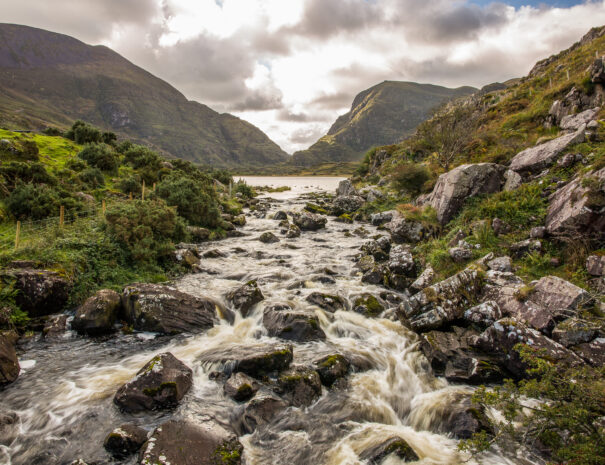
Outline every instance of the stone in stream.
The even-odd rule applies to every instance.
[[[240,372],[232,374],[227,380],[224,385],[223,388],[225,395],[239,402],[248,400],[253,397],[259,389],[260,386],[258,382],[249,376]]]
[[[404,439],[397,436],[392,436],[376,445],[366,449],[359,454],[359,459],[368,464],[369,465],[380,465],[389,456],[393,455],[403,462],[414,462],[419,460],[419,457]]]
[[[313,340],[322,340],[326,338],[325,333],[320,327],[318,318],[312,313],[308,311],[294,311],[289,305],[283,304],[277,304],[269,307],[265,308],[263,316],[263,324],[267,330],[269,336],[299,342],[305,342]]]
[[[361,250],[365,255],[369,256],[373,256],[376,261],[386,261],[389,257],[389,253],[391,246],[389,239],[385,236],[383,236],[377,240],[370,241],[365,243],[361,246]]]
[[[301,231],[299,227],[294,224],[289,224],[286,233],[286,238],[296,238],[300,236],[301,235]]]
[[[228,430],[210,417],[206,417],[204,421],[199,424],[186,420],[170,420],[157,427],[140,450],[139,458],[141,465],[154,465],[158,464],[167,465],[238,465],[242,463],[242,457],[243,447],[234,433]]]
[[[325,217],[311,213],[306,211],[303,211],[298,213],[294,214],[293,219],[294,224],[304,231],[315,231],[326,227],[327,220]]]
[[[16,412],[8,411],[0,412],[0,445],[4,446],[8,446],[18,437],[20,433],[19,429],[19,417]]]
[[[265,232],[260,235],[259,240],[260,241],[264,243],[275,243],[280,241],[278,237],[274,234],[271,232]]]
[[[350,366],[349,360],[341,354],[333,354],[324,357],[316,361],[315,364],[316,370],[323,385],[327,387],[331,387],[340,379],[345,377],[349,370]]]
[[[281,373],[277,381],[277,392],[287,401],[292,405],[296,407],[308,406],[321,396],[321,381],[318,373],[314,370],[307,367],[299,366],[297,367],[292,367],[288,370]]]
[[[119,294],[113,290],[105,289],[99,291],[94,295],[88,298],[77,310],[71,325],[74,330],[81,334],[96,335],[105,334],[114,331],[114,325],[121,309],[121,299]]]
[[[282,411],[286,409],[288,405],[285,401],[275,394],[271,392],[259,392],[256,396],[249,401],[244,407],[239,417],[235,423],[234,428],[240,435],[253,433],[259,427],[269,423]]]
[[[331,209],[331,213],[335,216],[346,214],[350,214],[356,212],[365,202],[363,198],[354,194],[349,196],[339,196],[334,199]]]
[[[167,334],[174,334],[186,332],[198,332],[212,327],[217,319],[216,314],[217,304],[209,299],[196,297],[179,291],[173,287],[156,284],[133,284],[125,288],[122,297],[123,317],[125,321],[132,325],[135,330],[157,332]]]
[[[385,310],[385,306],[383,302],[371,294],[366,293],[354,299],[353,307],[353,311],[361,314],[369,318],[378,316]]]
[[[68,315],[64,314],[50,316],[46,322],[42,331],[42,334],[45,340],[49,340],[58,339],[62,338],[65,334],[67,326]]]
[[[287,213],[284,211],[278,211],[274,214],[273,219],[275,220],[279,220],[279,221],[283,220],[287,220]]]
[[[15,349],[15,344],[19,336],[13,331],[0,332],[0,387],[14,382],[18,377],[20,370],[19,364]]]
[[[377,285],[382,283],[384,279],[385,274],[385,270],[383,266],[379,264],[374,264],[371,268],[364,272],[360,280],[364,283]]]
[[[192,370],[168,352],[156,356],[147,363],[137,374],[134,378],[119,388],[114,397],[114,403],[122,410],[128,412],[136,412],[146,410],[154,410],[174,408],[192,386]]]
[[[470,439],[475,433],[484,432],[489,435],[493,435],[493,429],[483,407],[479,408],[471,404],[470,396],[464,396],[457,402],[453,402],[450,406],[450,411],[442,423],[440,430],[451,434],[455,439]]]
[[[115,459],[123,459],[137,452],[147,440],[147,431],[133,424],[123,424],[107,435],[104,441],[104,447]]]
[[[307,296],[306,301],[323,309],[331,313],[333,313],[339,310],[346,310],[346,306],[345,302],[343,298],[337,295],[321,293],[322,292],[314,292]]]
[[[252,307],[263,300],[264,300],[264,296],[260,288],[259,288],[256,280],[251,280],[245,284],[229,292],[225,297],[227,301],[235,310],[239,310],[243,317],[247,317],[248,314]]]

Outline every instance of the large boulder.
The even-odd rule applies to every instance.
[[[450,221],[469,197],[485,193],[492,193],[501,190],[503,182],[504,167],[493,163],[481,163],[477,164],[467,164],[459,166],[440,176],[432,192],[423,203],[430,205],[436,210],[438,221],[443,225]]]
[[[167,334],[173,334],[185,332],[198,332],[213,327],[216,317],[216,303],[208,299],[196,297],[179,291],[173,287],[156,284],[139,284],[128,285],[124,290],[122,297],[123,318],[137,330],[157,332]]]
[[[192,370],[180,361],[170,353],[166,352],[158,355],[153,358],[139,371],[135,377],[119,388],[114,397],[114,403],[122,410],[128,412],[135,412],[147,410],[157,410],[175,407],[192,385]]]
[[[394,436],[382,441],[378,444],[370,447],[362,451],[359,455],[360,460],[369,465],[379,465],[383,463],[387,457],[392,456],[397,457],[397,463],[402,462],[414,462],[419,460],[418,456],[411,447],[404,439],[397,436]]]
[[[117,428],[107,435],[104,441],[104,448],[116,459],[123,459],[137,452],[147,440],[147,431],[133,424],[124,424]]]
[[[592,255],[587,258],[586,265],[586,269],[589,274],[593,276],[605,276],[605,255]]]
[[[242,457],[243,447],[234,433],[228,430],[212,419],[208,417],[201,425],[185,420],[170,420],[157,427],[142,448],[139,457],[140,463],[144,465],[150,464],[175,465],[238,465],[242,463]]]
[[[277,392],[292,405],[296,407],[308,406],[321,396],[321,381],[319,375],[315,370],[306,367],[298,366],[281,373],[277,381]]]
[[[303,231],[315,231],[326,227],[327,220],[325,217],[308,212],[303,211],[293,215],[293,221],[295,225]]]
[[[563,129],[571,131],[577,131],[581,128],[597,118],[600,108],[596,107],[596,108],[586,110],[577,114],[569,115],[566,116],[561,119],[560,126]]]
[[[288,403],[272,392],[260,392],[246,404],[237,421],[235,428],[239,434],[248,434],[253,432],[257,428],[271,422],[275,416],[288,407]]]
[[[465,311],[479,295],[483,286],[483,279],[480,272],[476,269],[470,267],[444,280],[422,290],[411,297],[408,304],[401,306],[400,310],[408,320],[412,329],[419,332],[423,332],[443,327],[463,317]]]
[[[99,291],[94,295],[87,299],[77,310],[71,325],[73,329],[80,333],[92,335],[96,335],[105,334],[113,331],[115,322],[118,317],[121,307],[121,299],[119,294],[113,290],[105,289]]]
[[[15,298],[16,304],[31,317],[36,317],[48,315],[59,312],[66,306],[72,286],[72,282],[57,272],[45,270],[39,270],[31,268],[14,268],[3,271],[1,274],[9,279],[15,279],[14,289],[18,292]]]
[[[242,316],[246,317],[251,309],[258,303],[264,300],[264,296],[260,288],[259,288],[256,280],[252,280],[236,288],[229,292],[225,297],[227,301],[235,310],[239,310]]]
[[[350,196],[357,195],[357,192],[355,188],[349,179],[345,179],[345,180],[340,181],[338,186],[336,190],[336,195],[337,197],[344,196]]]
[[[269,244],[270,243],[275,243],[280,241],[278,237],[273,233],[269,231],[262,233],[259,238],[261,242]]]
[[[331,213],[334,215],[339,216],[339,215],[352,213],[358,210],[364,204],[364,200],[361,196],[351,195],[349,196],[339,196],[335,198],[332,204]]]
[[[602,209],[605,202],[605,167],[596,172],[588,174],[581,178],[577,178],[558,190],[551,196],[545,224],[548,233],[552,235],[569,235],[573,238],[576,235],[586,236],[592,233],[603,236],[605,231],[605,214]]]
[[[2,332],[0,335],[0,387],[14,382],[18,377],[20,370],[19,364],[15,349],[15,344],[18,337],[16,333],[12,332]]]
[[[393,216],[391,220],[384,225],[384,227],[391,235],[393,242],[401,244],[412,243],[417,243],[428,237],[433,231],[428,227],[419,221],[407,219],[398,214]]]
[[[238,372],[242,372],[257,379],[262,379],[266,376],[275,374],[288,368],[293,360],[293,350],[292,345],[280,344],[266,344],[252,345],[248,344],[244,346],[239,346],[222,349],[218,349],[212,352],[206,353],[201,357],[201,362],[227,373]]]
[[[299,342],[305,342],[313,340],[322,340],[326,338],[324,331],[320,327],[318,318],[312,312],[306,311],[295,311],[289,305],[283,304],[276,304],[269,307],[265,308],[263,316],[263,324],[267,330],[269,336]]]
[[[585,141],[584,137],[585,126],[575,132],[567,134],[539,145],[526,149],[519,153],[511,160],[510,169],[523,175],[529,175],[538,173],[552,165],[568,146]]]
[[[605,84],[605,60],[602,58],[596,58],[591,65],[589,70],[592,82],[596,84]]]

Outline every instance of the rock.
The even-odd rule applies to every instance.
[[[203,253],[202,256],[204,258],[211,258],[209,259],[218,258],[223,258],[227,256],[225,253],[217,249],[212,249]]]
[[[246,218],[244,214],[236,216],[232,219],[232,223],[237,226],[241,227],[245,226],[246,222]]]
[[[526,149],[519,153],[511,160],[510,169],[522,175],[535,174],[551,166],[565,149],[571,145],[584,142],[584,126],[573,133],[567,134],[539,145]]]
[[[276,220],[280,221],[284,220],[287,220],[288,217],[286,212],[282,211],[278,211],[274,214],[273,219]]]
[[[356,190],[349,179],[345,179],[345,180],[340,181],[338,186],[336,190],[336,195],[337,197],[344,196],[352,196],[357,195],[357,191]]]
[[[218,350],[213,353],[206,353],[201,360],[204,363],[213,365],[218,364],[223,365],[223,370],[229,373],[234,372],[241,372],[257,379],[261,379],[266,376],[272,374],[282,371],[288,368],[293,359],[293,352],[292,345],[280,344],[262,344],[260,345],[248,345],[225,351]]]
[[[277,381],[277,389],[279,394],[287,401],[291,404],[296,407],[308,406],[321,396],[321,381],[318,373],[314,370],[310,368],[300,366],[291,368],[280,375]]]
[[[207,417],[205,421],[199,425],[186,420],[170,420],[157,427],[143,447],[139,455],[140,464],[185,465],[216,465],[220,464],[237,465],[241,464],[243,448],[234,433],[226,429],[217,422]]]
[[[265,308],[263,316],[263,324],[267,330],[269,336],[299,342],[305,342],[313,340],[322,340],[326,338],[324,331],[320,327],[318,318],[314,314],[307,311],[294,311],[290,306],[283,304],[278,304]]]
[[[332,354],[324,357],[316,361],[315,364],[316,370],[323,385],[327,387],[331,387],[340,379],[345,377],[348,372],[350,365],[349,360],[340,354]]]
[[[325,217],[307,212],[303,211],[298,213],[293,216],[293,221],[295,225],[304,231],[315,231],[324,228],[328,220]]]
[[[289,238],[295,238],[300,237],[301,233],[301,231],[299,227],[294,224],[290,224],[286,233],[286,237]]]
[[[207,229],[202,227],[191,226],[187,226],[187,230],[193,240],[200,242],[206,241],[209,239],[210,235],[210,230]]]
[[[393,436],[372,447],[367,448],[359,454],[359,459],[369,465],[381,465],[388,456],[393,456],[397,457],[398,461],[405,462],[414,462],[419,460],[418,456],[405,440],[397,436]]]
[[[605,338],[601,337],[602,338],[597,338],[587,343],[583,343],[573,347],[574,352],[581,357],[594,367],[602,367],[605,363]]]
[[[535,239],[541,239],[545,237],[546,233],[546,228],[542,226],[538,227],[533,227],[530,231],[530,238]]]
[[[582,364],[582,360],[575,354],[561,345],[545,336],[538,331],[525,325],[521,322],[513,318],[505,318],[498,321],[488,328],[478,337],[471,342],[473,346],[485,352],[499,356],[501,366],[518,379],[526,377],[527,366],[521,359],[519,353],[513,348],[518,344],[524,344],[536,349],[544,351],[546,357],[552,362],[566,366],[578,366]]]
[[[106,334],[115,330],[114,325],[118,317],[122,305],[120,296],[117,292],[107,289],[98,291],[95,295],[88,298],[77,310],[71,325],[74,330],[81,334],[96,335]]]
[[[467,237],[466,233],[460,229],[459,229],[451,240],[448,244],[449,247],[454,247],[458,246],[461,241]]]
[[[104,441],[104,447],[115,459],[123,459],[137,452],[147,440],[147,431],[133,424],[123,424],[108,434]]]
[[[337,295],[327,294],[318,292],[314,292],[307,296],[306,301],[323,309],[331,313],[333,313],[339,310],[346,310],[346,307],[344,299]]]
[[[400,308],[414,331],[423,332],[433,329],[437,329],[463,316],[465,310],[471,302],[480,292],[483,286],[482,279],[477,269],[468,268],[445,280],[428,287],[419,292],[410,298],[409,307]]]
[[[450,256],[455,263],[462,263],[471,259],[472,257],[472,250],[462,247],[454,247],[450,248],[448,252]]]
[[[235,310],[239,310],[243,317],[247,317],[250,310],[255,305],[265,299],[258,285],[256,280],[252,280],[241,286],[229,292],[225,297],[227,301]]]
[[[93,204],[96,202],[94,196],[87,194],[83,192],[76,192],[75,196],[84,202],[89,204]]]
[[[383,267],[377,264],[376,264],[371,268],[362,274],[361,281],[364,283],[377,285],[382,283],[384,279],[385,271]]]
[[[590,76],[593,83],[598,84],[605,84],[605,60],[602,58],[596,58],[591,65],[589,69]]]
[[[36,317],[48,315],[62,311],[68,301],[72,285],[70,281],[58,273],[53,271],[32,269],[33,268],[16,268],[14,269],[7,269],[0,272],[0,276],[10,280],[15,280],[14,288],[17,293],[15,297],[15,303],[22,310],[28,313],[29,317]]]
[[[274,243],[279,242],[279,238],[275,236],[272,232],[263,232],[259,238],[260,241],[264,243]]]
[[[512,272],[512,261],[510,257],[506,256],[502,256],[489,261],[487,263],[488,269],[501,272]]]
[[[421,290],[427,287],[432,284],[435,274],[433,269],[430,263],[421,274],[410,286],[413,289],[417,290]]]
[[[557,324],[552,333],[551,337],[555,341],[566,347],[570,347],[580,344],[589,342],[596,338],[599,333],[600,329],[599,325],[583,320],[576,318],[569,318]]]
[[[397,213],[393,210],[389,211],[381,212],[370,215],[370,221],[372,225],[377,226],[390,222],[396,214]]]
[[[253,432],[259,427],[271,422],[276,415],[287,408],[288,404],[284,400],[272,393],[259,393],[245,405],[239,423],[238,433],[243,434],[248,434]]]
[[[200,263],[199,254],[196,248],[180,248],[175,250],[172,254],[174,261],[188,268],[192,268]]]
[[[135,377],[118,389],[114,398],[114,403],[122,410],[131,413],[146,410],[155,410],[171,408],[175,407],[192,385],[192,370],[168,352],[157,355],[152,359],[139,371]]]
[[[484,329],[503,317],[499,306],[495,301],[489,300],[470,308],[465,311],[463,316],[466,321],[479,327]]]
[[[366,293],[356,298],[353,305],[353,310],[367,317],[376,317],[380,315],[385,309],[383,303],[374,296]]]
[[[566,116],[561,119],[560,126],[563,129],[573,131],[577,131],[585,125],[597,118],[600,108],[596,107],[598,108],[589,109],[577,114],[569,115]]]
[[[380,239],[364,243],[361,248],[362,252],[363,252],[367,255],[373,256],[376,261],[384,261],[389,257],[389,253],[391,245],[387,237],[383,236]]]
[[[415,277],[416,273],[416,268],[413,256],[409,248],[402,245],[396,245],[390,249],[389,258],[387,264],[388,270],[392,273],[404,275],[410,277]]]
[[[605,255],[592,255],[587,258],[586,265],[586,269],[589,274],[593,276],[605,276]]]
[[[506,180],[503,189],[505,191],[511,191],[516,189],[520,187],[523,181],[523,177],[516,172],[509,169],[505,172],[504,176]]]
[[[400,216],[395,217],[389,222],[384,225],[385,229],[390,232],[393,242],[398,243],[416,243],[421,241],[431,234],[432,230],[428,229],[425,225],[418,221],[409,220]]]
[[[510,227],[509,225],[504,223],[501,219],[495,217],[492,221],[492,228],[494,232],[495,235],[498,236],[502,234],[506,234],[510,232]]]
[[[46,322],[42,331],[43,338],[47,340],[58,339],[64,336],[66,331],[67,326],[67,322],[68,316],[64,314],[50,316]]]
[[[0,412],[0,445],[8,447],[20,434],[19,427],[19,417],[16,412],[8,411]]]
[[[4,386],[13,382],[17,379],[20,371],[19,361],[15,349],[15,344],[18,338],[17,334],[13,332],[9,332],[5,331],[0,333],[0,386]]]
[[[499,191],[502,186],[504,167],[493,163],[481,163],[477,164],[467,164],[459,166],[440,176],[432,192],[423,204],[431,205],[436,211],[438,220],[442,226],[451,220],[469,197],[485,193],[491,193]]]
[[[481,432],[485,432],[489,434],[493,434],[493,430],[486,414],[483,408],[478,408],[471,404],[470,398],[465,396],[461,401],[453,405],[449,414],[443,423],[443,428],[452,435],[455,439],[469,439],[475,434]]]
[[[239,402],[248,400],[254,396],[260,387],[259,383],[249,376],[240,372],[232,374],[224,385],[223,390],[225,395]]]
[[[185,332],[198,332],[213,327],[216,317],[216,303],[204,298],[199,298],[179,291],[172,287],[156,284],[138,283],[125,287],[122,297],[123,319],[132,325],[135,330],[157,332],[167,334],[175,334]]]
[[[603,200],[605,196],[605,167],[596,172],[587,174],[582,178],[577,178],[557,191],[551,196],[546,219],[546,229],[549,234],[556,235],[566,234],[571,235],[577,234],[585,236],[593,232],[602,236],[605,229],[605,215],[602,210]]]
[[[509,249],[514,258],[520,258],[530,253],[535,252],[540,252],[542,249],[542,245],[541,241],[537,240],[529,239],[512,244]]]
[[[350,196],[338,196],[333,200],[332,206],[331,213],[336,216],[344,214],[349,214],[357,211],[364,204],[364,200],[361,196],[352,195]]]

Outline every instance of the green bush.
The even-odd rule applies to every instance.
[[[174,242],[183,240],[185,236],[185,226],[183,222],[178,216],[174,209],[167,206],[163,200],[150,200],[146,201],[136,200],[136,201],[120,203],[107,210],[106,215],[108,234],[129,253],[133,260],[139,263],[146,263],[151,264],[164,257],[174,250]]]
[[[129,165],[136,169],[147,167],[152,167],[159,170],[160,169],[161,159],[157,153],[144,146],[138,145],[133,145],[124,152],[124,163]]]
[[[46,185],[28,183],[26,184],[18,184],[16,188],[10,193],[5,202],[7,208],[12,215],[18,220],[29,219],[37,220],[45,218],[49,216],[57,216],[59,212],[61,201],[57,191]]]
[[[240,180],[234,184],[233,194],[238,193],[240,193],[244,199],[248,199],[254,197],[254,192],[252,188],[244,181]]]
[[[430,173],[428,169],[425,165],[413,163],[404,163],[395,168],[392,175],[392,185],[399,191],[403,191],[413,195],[417,195],[422,192],[423,187],[430,178]]]
[[[10,162],[0,165],[0,176],[5,179],[5,185],[8,190],[13,190],[18,183],[29,183],[54,185],[56,182],[55,178],[48,173],[44,165],[39,162],[28,163],[24,162],[10,161]]]
[[[100,130],[93,126],[80,120],[78,120],[73,124],[71,129],[66,132],[65,137],[74,141],[79,144],[98,143],[102,141],[102,134]]]
[[[105,181],[103,174],[98,168],[94,168],[90,167],[81,172],[79,175],[80,180],[90,189],[95,189],[104,185]]]
[[[129,177],[120,179],[120,180],[117,186],[120,191],[126,194],[140,194],[142,190],[142,184],[140,178],[137,176],[131,176]]]
[[[72,158],[66,162],[65,167],[71,170],[78,172],[85,170],[88,166],[88,164],[83,160],[79,158]]]
[[[86,145],[83,150],[78,153],[78,157],[86,161],[91,166],[107,172],[116,172],[119,165],[119,156],[110,145],[104,144],[91,143]]]

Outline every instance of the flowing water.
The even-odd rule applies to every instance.
[[[202,260],[204,272],[188,275],[176,281],[175,286],[186,293],[220,299],[227,291],[251,279],[257,280],[266,298],[245,319],[238,315],[232,324],[223,320],[205,334],[167,338],[149,334],[119,335],[100,340],[80,337],[70,331],[62,339],[54,341],[33,340],[21,346],[20,360],[23,369],[19,379],[0,394],[0,411],[14,411],[19,415],[18,433],[12,442],[4,438],[0,447],[0,463],[16,465],[67,464],[78,458],[100,464],[113,463],[102,447],[104,437],[116,426],[133,421],[149,430],[171,417],[199,418],[210,415],[226,425],[231,424],[241,406],[223,394],[222,385],[209,378],[209,368],[201,366],[200,357],[212,351],[237,351],[239,347],[278,340],[268,337],[262,323],[263,306],[275,303],[288,303],[294,308],[312,308],[327,336],[325,341],[294,344],[294,364],[308,364],[325,354],[342,353],[367,369],[349,376],[347,389],[324,390],[321,397],[307,409],[290,408],[279,414],[272,422],[241,438],[246,464],[358,464],[360,452],[394,435],[404,438],[420,456],[422,464],[462,464],[469,458],[457,452],[457,442],[441,430],[442,419],[470,387],[450,385],[430,375],[426,362],[417,350],[417,336],[389,318],[370,319],[351,311],[325,312],[307,303],[304,298],[313,291],[337,294],[350,300],[365,292],[380,294],[385,288],[362,284],[352,261],[364,240],[344,233],[360,227],[329,221],[326,230],[304,233],[298,239],[283,239],[277,244],[263,244],[256,239],[263,231],[272,231],[279,236],[277,221],[249,215],[244,237],[203,244],[203,249],[220,249],[227,257]],[[193,386],[175,411],[132,415],[120,413],[111,402],[115,391],[156,354],[168,350],[194,370]],[[305,200],[298,195],[324,187],[332,190],[339,178],[302,179],[282,178],[281,183],[295,186],[294,190],[274,194],[269,215],[276,210],[292,211],[303,207]],[[512,464],[492,453],[481,464]],[[314,278],[325,275],[326,268],[334,275],[335,283],[323,283]],[[384,464],[400,463],[396,457],[390,457]],[[371,226],[365,225],[372,235],[376,232]],[[135,464],[135,457],[122,463]]]

